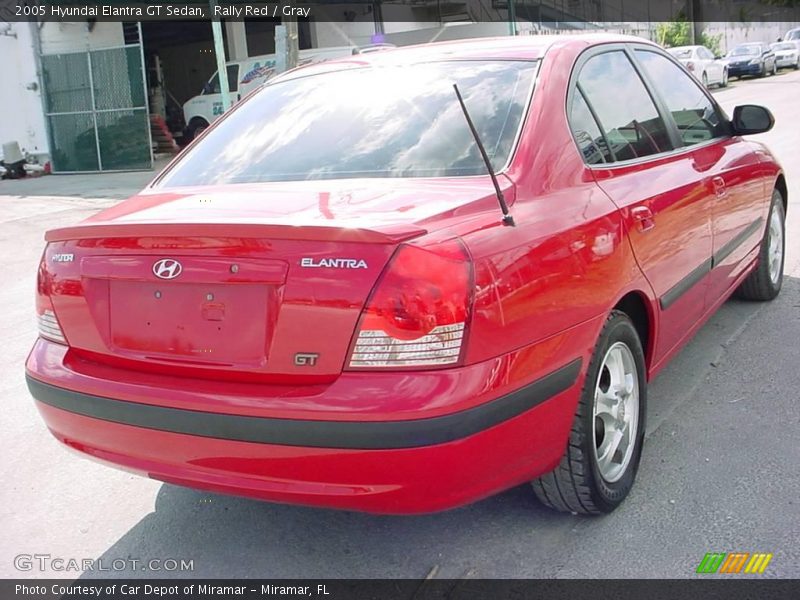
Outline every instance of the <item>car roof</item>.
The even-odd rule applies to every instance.
[[[492,59],[515,60],[539,60],[552,48],[556,46],[562,47],[575,46],[582,48],[597,44],[610,43],[643,43],[659,47],[648,40],[634,36],[599,33],[595,34],[513,36],[427,43],[356,55],[305,66],[293,70],[275,79],[285,80],[291,78],[296,74],[304,76],[338,70],[342,68],[364,66],[384,66],[431,62],[453,59]]]

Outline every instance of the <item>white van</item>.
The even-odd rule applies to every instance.
[[[232,104],[236,102],[275,75],[276,54],[250,57],[240,61],[227,62],[227,72]],[[192,139],[223,113],[222,97],[218,72],[215,72],[203,88],[200,94],[187,101],[182,107],[186,126],[185,134],[188,141]],[[349,56],[358,51],[353,45],[327,48],[300,50],[298,60],[300,65]]]

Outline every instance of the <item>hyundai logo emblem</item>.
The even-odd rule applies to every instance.
[[[170,280],[179,276],[182,271],[182,265],[177,260],[171,259],[162,259],[154,263],[152,270],[155,276],[161,279]]]

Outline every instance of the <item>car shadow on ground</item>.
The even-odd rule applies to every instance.
[[[554,545],[546,539],[550,533],[555,536],[580,518],[554,513],[538,504],[529,486],[521,486],[469,506],[441,513],[416,516],[387,516],[274,504],[209,493],[163,484],[158,493],[155,509],[105,552],[101,558],[103,565],[121,558],[194,560],[191,572],[132,572],[84,573],[84,577],[198,577],[329,578],[352,577],[422,578],[445,561],[452,571],[442,576],[460,577],[480,574],[475,565],[490,560],[483,552],[499,543],[511,548],[528,545],[534,539],[539,539],[545,548]]]
[[[659,472],[658,440],[645,451],[638,479],[630,498],[612,515],[595,519],[555,513],[539,504],[526,484],[465,507],[433,515],[409,516],[385,516],[274,504],[198,491],[167,484],[160,486],[154,509],[98,558],[107,566],[117,559],[136,559],[141,564],[152,559],[193,561],[192,571],[113,570],[104,572],[84,571],[83,578],[108,577],[351,578],[423,578],[436,568],[438,577],[555,577],[569,563],[571,548],[583,544],[596,533],[616,529],[631,519],[647,522],[656,515],[647,504],[663,501],[663,472]],[[697,388],[725,357],[726,349],[766,307],[791,311],[800,295],[800,280],[787,277],[783,295],[773,304],[728,300],[651,385],[648,412],[648,439],[670,418],[680,419],[680,405],[693,399]],[[647,525],[635,525],[635,537],[650,536]]]

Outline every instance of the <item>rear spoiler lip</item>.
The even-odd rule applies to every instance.
[[[291,225],[281,224],[221,222],[177,223],[149,222],[142,221],[125,223],[101,222],[89,222],[73,226],[53,229],[46,232],[45,237],[46,242],[54,242],[90,239],[113,238],[158,237],[228,237],[341,242],[395,244],[427,234],[428,229],[409,224],[391,224],[368,227],[352,227],[332,225]]]

